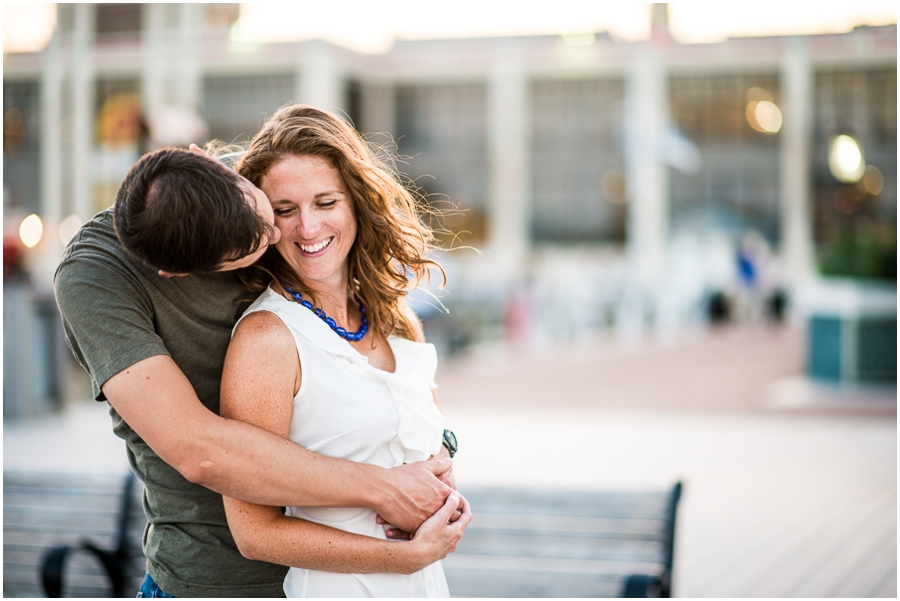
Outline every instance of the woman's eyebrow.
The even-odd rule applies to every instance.
[[[334,190],[330,191],[325,191],[318,193],[313,197],[316,198],[316,199],[323,196],[338,194],[343,196],[344,194],[345,193],[340,190]]]

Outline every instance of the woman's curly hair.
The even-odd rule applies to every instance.
[[[380,160],[356,130],[336,115],[307,105],[288,105],[279,109],[252,139],[246,152],[236,165],[237,171],[258,187],[270,169],[279,162],[291,156],[317,156],[328,160],[339,172],[354,204],[357,226],[357,237],[349,252],[349,280],[354,292],[366,308],[371,328],[383,336],[396,335],[415,341],[417,329],[408,313],[401,309],[399,300],[430,275],[430,267],[437,268],[446,282],[446,275],[441,265],[425,257],[434,246],[434,234],[420,219],[420,211],[428,211],[427,203],[402,185],[396,172]],[[255,298],[275,280],[282,280],[315,300],[314,294],[274,247],[270,247],[256,265],[239,271],[244,288]]]

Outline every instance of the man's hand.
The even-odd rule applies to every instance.
[[[415,532],[423,522],[431,517],[444,505],[447,497],[454,491],[440,479],[448,471],[452,468],[452,459],[431,459],[403,465],[388,470],[384,482],[384,496],[377,506],[372,507],[383,519],[383,523],[389,523],[406,532]]]
[[[452,463],[450,469],[438,476],[442,482],[454,490],[457,490]],[[439,453],[431,458],[434,458],[443,460],[446,459],[450,459],[449,449],[442,445]]]

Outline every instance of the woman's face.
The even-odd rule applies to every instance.
[[[346,284],[348,275],[348,254],[356,238],[357,226],[353,202],[337,169],[326,159],[315,156],[291,156],[276,163],[262,180],[260,187],[269,199],[275,214],[275,224],[281,232],[281,239],[275,246],[287,262],[308,284],[320,283],[328,287]]]

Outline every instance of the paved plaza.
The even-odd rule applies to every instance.
[[[624,346],[608,339],[530,350],[493,345],[474,349],[442,365],[438,377],[443,410],[462,443],[455,467],[460,488],[485,484],[569,489],[664,488],[681,479],[685,486],[677,529],[674,594],[689,597],[897,597],[897,504],[896,389],[880,387],[842,389],[814,384],[803,378],[803,331],[789,325],[781,328],[728,329]],[[63,414],[3,426],[5,469],[110,471],[126,468],[122,443],[111,434],[104,405],[76,402]]]

